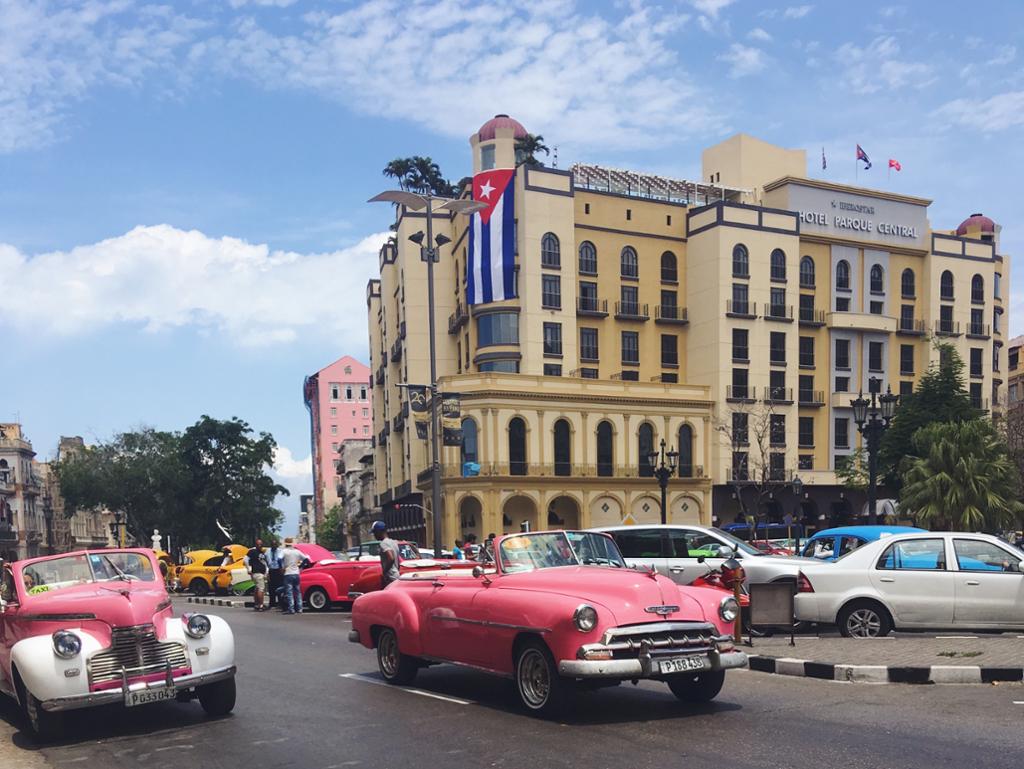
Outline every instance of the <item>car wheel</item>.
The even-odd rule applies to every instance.
[[[234,677],[197,687],[197,693],[201,706],[209,717],[218,717],[230,713],[234,708],[236,700],[236,686]]]
[[[326,611],[330,608],[331,604],[328,594],[323,588],[315,587],[309,590],[306,594],[305,599],[311,609],[318,612]]]
[[[49,742],[57,739],[63,734],[64,726],[63,712],[52,712],[44,710],[40,701],[22,685],[21,687],[23,710],[31,732],[36,741]]]
[[[889,614],[882,606],[872,601],[853,602],[841,610],[837,619],[837,624],[840,632],[844,637],[863,638],[874,638],[887,636],[893,628],[893,624]]]
[[[195,596],[206,596],[209,592],[209,585],[205,580],[199,577],[195,577],[189,584],[189,589]]]
[[[377,641],[377,657],[379,670],[386,682],[397,685],[404,685],[412,682],[416,676],[419,666],[416,658],[404,654],[400,651],[397,636],[391,628],[385,628],[380,634]]]
[[[570,683],[559,675],[554,659],[546,645],[539,641],[530,641],[520,648],[515,663],[515,682],[518,695],[524,707],[533,714],[544,716],[558,715],[565,707],[569,696]]]
[[[714,699],[720,692],[725,680],[725,671],[709,671],[697,673],[688,673],[669,676],[666,680],[671,691],[679,700],[690,703],[705,703]]]

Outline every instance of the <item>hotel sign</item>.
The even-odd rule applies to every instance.
[[[831,236],[925,247],[928,230],[927,207],[917,204],[819,189],[790,184],[788,188],[788,208],[798,213],[802,232],[826,234]]]

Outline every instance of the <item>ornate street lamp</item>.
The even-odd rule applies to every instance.
[[[794,554],[799,554],[800,546],[800,533],[802,525],[803,516],[802,511],[802,499],[803,481],[798,475],[794,475],[791,484],[796,500],[796,505],[794,513],[793,520],[796,526],[796,534],[794,546]]]
[[[883,434],[888,428],[895,413],[899,400],[899,395],[892,393],[889,386],[885,394],[878,394],[874,383],[881,381],[873,376],[869,381],[871,392],[871,400],[865,399],[862,392],[851,403],[858,430],[864,438],[868,455],[869,480],[868,487],[869,524],[873,525],[877,523],[877,456]]]
[[[660,442],[660,451],[652,451],[647,455],[648,465],[652,468],[653,474],[657,478],[661,493],[661,522],[664,526],[667,522],[667,492],[668,482],[675,472],[678,453],[673,449],[666,450],[666,443],[663,438]]]

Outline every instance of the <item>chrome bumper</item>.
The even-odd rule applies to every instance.
[[[349,631],[348,636],[348,640],[353,643],[361,643],[359,630],[354,629]]]
[[[365,593],[353,591],[349,591],[347,595],[348,599],[353,601]]]
[[[120,688],[50,699],[40,703],[45,711],[64,711],[109,704],[123,703],[126,694],[131,691],[164,689],[170,686],[180,690],[184,690],[230,678],[236,674],[236,665],[202,673],[187,675],[160,681],[130,685],[123,684]]]
[[[659,677],[655,670],[652,656],[642,655],[636,659],[614,660],[564,660],[558,663],[559,675],[572,678],[604,678],[633,679]],[[743,668],[747,666],[747,655],[741,651],[722,651],[712,650],[706,653],[709,659],[711,671],[719,671],[736,668]]]

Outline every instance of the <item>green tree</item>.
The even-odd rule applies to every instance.
[[[316,542],[329,550],[339,550],[344,548],[344,541],[342,527],[345,520],[342,504],[335,504],[325,512],[324,518],[316,527]]]
[[[863,447],[859,447],[842,462],[837,462],[836,474],[846,489],[866,492],[869,485],[869,473],[867,453]]]
[[[397,158],[389,162],[382,171],[383,175],[396,179],[401,189],[419,194],[443,197],[455,197],[457,193],[456,187],[444,177],[438,164],[429,157],[416,156],[405,158]]]
[[[543,167],[543,163],[536,156],[542,151],[546,156],[550,154],[550,149],[543,143],[545,138],[541,135],[528,134],[524,137],[516,140],[515,147],[517,166],[524,165],[532,168]]]
[[[969,421],[982,416],[983,412],[973,407],[964,386],[964,368],[962,360],[954,347],[948,343],[938,342],[934,345],[940,359],[930,365],[913,393],[903,396],[890,427],[883,436],[879,458],[879,470],[889,488],[898,491],[902,484],[903,469],[900,464],[915,451],[913,437],[918,430],[932,423]]]
[[[919,524],[968,531],[980,530],[997,531],[1019,522],[1024,506],[1017,498],[1020,480],[1015,466],[1009,457],[1005,441],[989,420],[982,418],[964,421],[930,424],[920,429],[913,437],[914,453],[908,458],[900,500],[901,510],[913,516]]]

